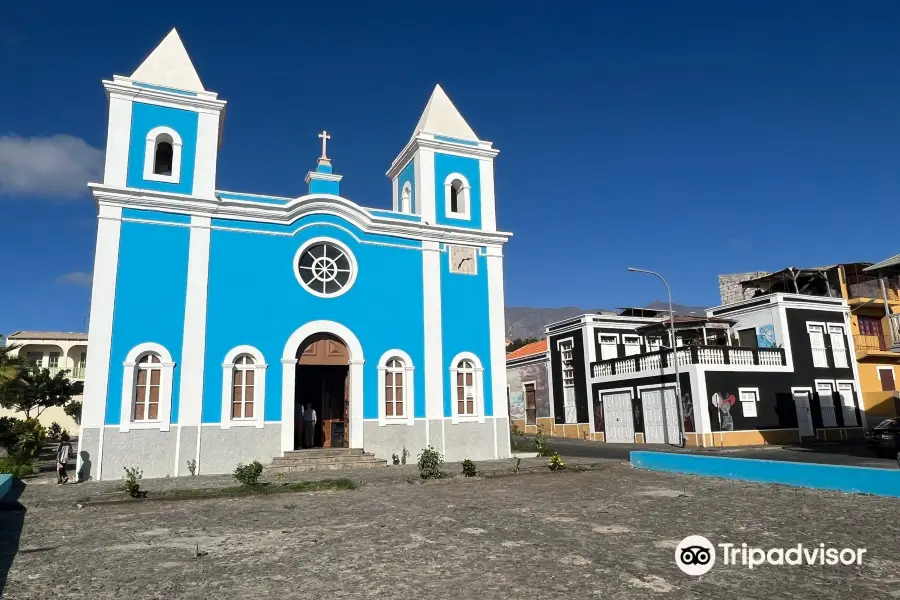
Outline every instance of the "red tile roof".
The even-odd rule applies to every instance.
[[[546,353],[548,349],[547,339],[545,338],[526,345],[508,353],[506,357],[507,361],[532,355]]]

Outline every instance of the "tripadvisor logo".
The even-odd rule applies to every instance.
[[[714,546],[706,537],[691,535],[682,540],[675,549],[675,564],[688,575],[701,576],[710,571],[715,564],[717,555],[716,546],[720,549],[721,564],[744,566],[751,570],[765,564],[779,566],[822,565],[835,566],[839,564],[844,566],[861,565],[866,549],[841,548],[827,547],[824,543],[808,546],[801,544],[787,548],[773,548],[767,549],[750,547],[746,544],[720,543]]]

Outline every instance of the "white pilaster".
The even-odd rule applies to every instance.
[[[193,195],[205,198],[214,198],[215,192],[219,128],[220,114],[216,112],[199,112],[198,117],[198,129],[195,168],[193,182]]]
[[[441,309],[441,255],[438,242],[424,241],[423,246],[423,285],[424,319],[423,329],[424,333],[424,371],[426,419],[444,418],[443,399],[443,379],[444,369],[442,352],[443,346]]]
[[[481,158],[479,162],[481,205],[481,216],[482,224],[481,228],[486,231],[496,231],[496,218],[494,176],[493,159],[485,158]]]
[[[120,187],[126,187],[128,159],[131,132],[132,110],[133,105],[132,98],[120,94],[110,93],[109,100],[109,117],[108,134],[105,157],[104,180],[105,185]],[[92,357],[95,352],[92,348]]]
[[[491,390],[493,403],[493,418],[509,418],[508,406],[506,400],[507,379],[506,370],[504,297],[503,266],[502,247],[496,246],[487,248],[488,305],[490,329]],[[510,454],[509,437],[506,431],[498,432],[495,426],[494,431],[496,448],[501,443],[498,436],[502,435],[505,439],[506,455]]]
[[[593,392],[591,381],[592,376],[590,363],[595,360],[595,346],[593,336],[596,335],[593,327],[590,322],[590,318],[588,318],[586,323],[582,326],[582,336],[584,363],[584,375],[586,382],[586,389],[589,431],[593,434],[594,430],[594,409],[593,405],[594,401]]]
[[[398,179],[399,175],[392,180],[392,210],[396,212],[399,208],[399,192],[398,185],[399,187]]]
[[[433,150],[421,148],[415,159],[414,168],[416,176],[415,201],[417,206],[421,206],[420,213],[424,222],[432,224],[436,224],[435,158]]]

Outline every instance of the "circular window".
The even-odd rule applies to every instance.
[[[341,295],[353,285],[356,275],[356,268],[355,259],[349,249],[335,240],[325,239],[314,239],[303,245],[297,253],[294,263],[295,274],[303,287],[313,294],[322,297],[332,297]]]

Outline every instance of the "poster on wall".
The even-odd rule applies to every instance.
[[[518,392],[510,392],[509,399],[509,414],[511,419],[526,419],[525,404],[525,397],[524,392],[520,391]]]
[[[682,412],[685,432],[695,432],[693,414],[693,405],[690,392],[682,394]]]
[[[767,324],[759,327],[757,335],[757,344],[759,348],[776,348],[776,339],[774,327],[772,324]]]
[[[731,415],[731,409],[734,405],[736,401],[734,394],[727,394],[713,393],[711,399],[711,404],[716,410],[718,417],[719,431],[734,431],[734,426],[733,419]]]

